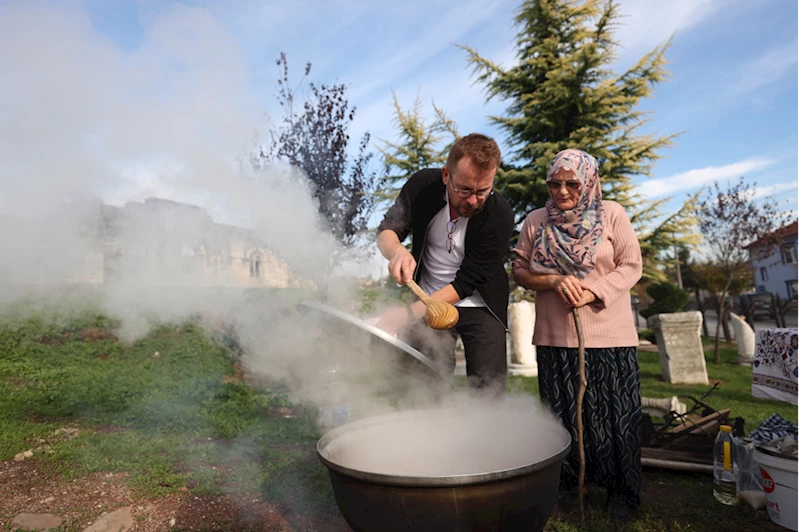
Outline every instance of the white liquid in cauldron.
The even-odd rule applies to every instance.
[[[436,477],[479,474],[509,470],[535,464],[553,456],[569,444],[568,435],[551,417],[529,410],[521,411],[496,408],[482,408],[478,410],[457,409],[396,416],[385,416],[381,421],[344,432],[328,443],[323,453],[328,460],[343,467],[364,472],[397,476]]]

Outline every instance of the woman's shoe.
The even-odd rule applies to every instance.
[[[633,517],[635,510],[628,505],[624,497],[617,495],[611,495],[608,500],[607,510],[613,519],[620,522],[624,522],[628,521]]]
[[[560,497],[559,504],[562,510],[568,513],[579,512],[579,489],[575,487],[564,494]],[[588,494],[586,489],[583,498],[584,508],[588,503]]]

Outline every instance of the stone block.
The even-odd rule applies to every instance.
[[[664,380],[674,384],[709,384],[701,336],[702,314],[698,311],[687,312],[669,313],[656,315],[648,317],[648,327],[654,331],[656,335],[661,368]]]

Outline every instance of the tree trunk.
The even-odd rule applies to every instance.
[[[721,318],[722,324],[722,328],[724,336],[726,342],[732,342],[732,336],[730,332],[729,319],[728,313],[726,309]],[[729,299],[727,309],[728,307],[731,312],[733,308],[733,302],[731,297],[727,296],[726,295],[725,299]]]
[[[730,275],[719,299],[717,322],[714,344],[714,361],[716,364],[720,364],[720,357],[719,342],[722,324],[725,308],[725,302],[727,294],[733,279]]]
[[[717,315],[717,323],[714,340],[714,360],[717,365],[720,361],[719,342],[721,330],[721,319]],[[718,313],[719,314],[723,313],[723,308],[724,296],[719,298]]]

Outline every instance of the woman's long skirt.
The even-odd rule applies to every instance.
[[[634,509],[640,504],[641,474],[641,413],[640,380],[636,347],[585,348],[585,368],[587,385],[583,403],[583,427],[586,462],[585,483],[592,482],[608,489],[609,496],[622,497],[628,506]],[[561,476],[561,490],[570,490],[578,485],[579,451],[577,444],[576,400],[579,383],[577,349],[543,346],[537,346],[538,379],[541,401],[552,409],[572,436],[573,444],[568,456],[564,459]]]

